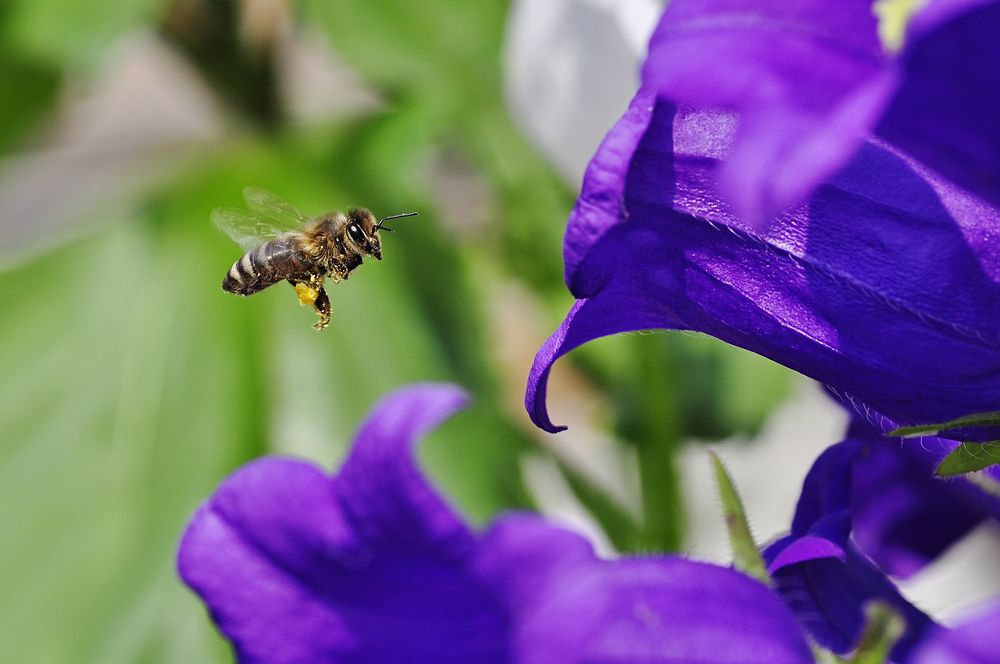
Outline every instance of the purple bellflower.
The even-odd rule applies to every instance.
[[[716,167],[730,150],[738,120],[727,113],[677,108],[642,89],[593,157],[567,228],[564,247],[566,282],[577,301],[560,327],[539,350],[529,377],[525,406],[534,423],[549,431],[558,431],[545,409],[545,386],[552,363],[566,352],[595,338],[621,332],[658,328],[699,331],[765,356],[824,383],[886,432],[900,425],[945,421],[972,413],[996,410],[1000,397],[1000,211],[882,143],[866,142],[846,168],[822,185],[805,205],[787,212],[765,229],[756,229],[732,214],[716,192]],[[1000,437],[995,429],[976,434]]]
[[[953,441],[927,437],[916,445],[890,445],[867,423],[856,419],[844,440],[826,450],[817,460],[805,479],[790,534],[769,546],[763,553],[780,592],[818,643],[837,653],[845,653],[856,643],[864,624],[863,605],[874,598],[891,605],[906,621],[907,629],[893,650],[893,661],[912,661],[917,649],[932,641],[952,647],[966,639],[942,630],[900,596],[883,572],[905,577],[917,571],[986,518],[1000,518],[1000,500],[962,478],[946,481],[934,478],[930,469],[958,444]],[[1000,662],[1000,650],[994,649],[994,659],[940,659],[944,662]]]
[[[1000,205],[1000,63],[1000,3],[995,0],[932,0],[910,21],[902,50],[892,55],[881,44],[872,0],[803,0],[779,3],[762,0],[671,0],[653,36],[643,72],[644,85],[662,99],[702,107],[734,110],[741,114],[741,127],[720,179],[724,189],[740,216],[753,222],[764,221],[804,198],[848,163],[869,135],[877,135],[993,204]]]
[[[916,573],[981,524],[990,520],[1000,520],[1000,499],[965,478],[941,479],[933,476],[933,470],[960,442],[930,436],[900,444],[887,441],[865,424],[856,421],[849,433],[849,439],[835,446],[850,446],[853,456],[850,465],[844,467],[850,474],[850,513],[853,526],[852,537],[859,548],[883,570],[896,577],[906,578]],[[994,468],[983,473],[995,480],[998,469]]]
[[[851,492],[851,466],[861,441],[851,438],[824,451],[807,476],[797,507],[790,534],[765,549],[764,556],[779,591],[818,643],[838,654],[848,653],[859,640],[865,623],[864,605],[877,598],[890,605],[906,620],[906,630],[891,652],[893,661],[906,661],[911,650],[935,626],[931,619],[907,602],[878,568],[866,558],[850,539],[852,527],[850,506]]]
[[[306,461],[269,457],[251,463],[231,475],[193,516],[177,554],[181,578],[203,598],[220,630],[232,643],[240,662],[278,664],[329,662],[548,662],[804,663],[814,661],[799,624],[775,592],[735,570],[664,555],[609,560],[597,559],[587,541],[530,514],[510,514],[495,520],[484,533],[471,530],[419,472],[411,451],[419,437],[466,403],[465,394],[450,385],[424,385],[404,389],[386,398],[365,421],[341,470],[332,477]]]
[[[988,202],[1000,199],[1000,123],[996,123],[999,84],[977,85],[1000,75],[1000,2],[936,0],[911,24],[908,46],[895,60],[881,53],[870,1],[813,0],[776,4],[762,0],[671,1],[651,42],[642,88],[591,161],[564,237],[565,279],[577,302],[535,358],[526,393],[526,408],[537,426],[557,432],[545,409],[545,384],[553,361],[573,348],[605,334],[656,328],[700,331],[763,355],[824,383],[886,432],[900,425],[940,422],[1000,407],[1000,209]],[[977,440],[1000,437],[995,428],[947,432],[950,437]],[[752,221],[762,209],[783,212],[764,228]],[[973,49],[962,69],[946,68],[968,49]],[[895,144],[862,135],[874,126]],[[795,208],[784,206],[813,193]]]

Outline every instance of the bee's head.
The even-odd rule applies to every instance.
[[[415,216],[416,212],[405,213],[388,216],[377,221],[372,213],[365,208],[349,210],[348,214],[347,237],[360,253],[373,256],[379,261],[382,257],[379,230],[385,230],[389,232],[395,232],[390,228],[383,225],[385,221],[402,217]]]
[[[382,259],[381,245],[377,220],[369,210],[361,208],[349,210],[346,231],[347,239],[356,249],[359,253],[372,256],[378,260]]]

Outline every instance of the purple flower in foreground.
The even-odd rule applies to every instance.
[[[565,279],[577,301],[560,327],[538,352],[529,379],[525,405],[534,423],[549,431],[558,431],[545,410],[545,386],[551,365],[566,352],[597,337],[622,332],[658,328],[700,331],[760,354],[825,383],[885,431],[899,425],[941,421],[1000,408],[1000,212],[883,144],[866,143],[843,170],[822,185],[807,203],[784,214],[766,229],[755,229],[730,213],[715,187],[716,165],[730,152],[737,120],[729,114],[677,108],[642,90],[592,159],[565,235]],[[1000,437],[996,429],[976,434]]]
[[[845,440],[827,449],[817,460],[805,479],[790,534],[771,545],[765,552],[769,568],[782,595],[819,644],[843,654],[855,644],[864,624],[863,604],[877,598],[893,606],[905,618],[908,628],[893,650],[893,661],[1000,662],[1000,651],[993,651],[996,659],[926,658],[915,653],[946,652],[936,648],[952,648],[957,653],[964,645],[980,647],[969,635],[986,633],[971,623],[953,633],[938,627],[900,596],[881,570],[903,577],[914,573],[987,518],[1000,518],[1000,500],[960,477],[946,481],[932,477],[931,470],[957,443],[929,436],[918,445],[904,445],[885,440],[865,422],[855,420]]]
[[[276,458],[257,460],[231,475],[196,513],[181,543],[178,560],[181,577],[204,599],[221,631],[232,641],[240,661],[276,664],[337,661],[392,662],[713,662],[813,662],[797,621],[773,591],[734,570],[665,556],[602,561],[582,538],[525,513],[503,516],[482,533],[472,531],[425,480],[413,461],[412,448],[419,436],[466,403],[464,394],[451,386],[427,385],[402,390],[382,401],[364,423],[340,472],[332,478],[307,462]]]
[[[933,476],[933,470],[959,443],[946,439],[931,437],[901,443],[886,440],[866,425],[855,423],[849,440],[837,445],[853,447],[853,459],[847,470],[850,474],[850,512],[853,525],[853,538],[861,550],[887,572],[903,579],[916,573],[986,520],[1000,520],[1000,499],[964,478],[941,479]]]
[[[671,0],[653,36],[643,72],[643,84],[662,99],[709,108],[731,109],[742,114],[738,137],[721,176],[724,189],[740,214],[754,222],[769,218],[798,201],[847,164],[869,135],[882,137],[993,204],[1000,204],[1000,39],[1000,3],[995,0],[934,0],[910,22],[903,50],[896,56],[886,53],[879,40],[872,0],[803,0],[781,3],[764,0]]]
[[[862,443],[860,439],[851,438],[823,452],[808,474],[798,503],[790,534],[769,546],[763,554],[780,592],[819,644],[839,654],[849,652],[860,638],[865,622],[864,606],[867,602],[879,599],[891,605],[906,620],[906,631],[892,651],[893,661],[904,661],[911,650],[933,626],[931,619],[907,602],[878,568],[866,559],[849,538],[851,531],[851,466]]]

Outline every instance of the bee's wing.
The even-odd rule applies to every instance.
[[[243,194],[248,207],[253,212],[284,231],[298,230],[311,220],[295,206],[276,194],[254,187],[248,187],[243,190]]]
[[[212,211],[211,218],[214,224],[228,236],[240,245],[244,250],[248,251],[265,242],[275,238],[287,231],[258,214],[237,208],[218,208]]]

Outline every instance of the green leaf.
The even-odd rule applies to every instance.
[[[940,462],[935,471],[935,475],[939,477],[953,477],[979,471],[1000,463],[1000,440],[980,443],[962,443]]]
[[[771,584],[771,579],[759,550],[753,538],[741,499],[732,480],[720,459],[715,452],[709,452],[722,504],[725,521],[733,553],[735,567],[752,577],[766,584]]]
[[[438,106],[457,110],[463,107],[452,95],[459,90],[483,90],[491,97],[498,96],[500,88],[498,59],[507,10],[506,2],[463,3],[452,0],[427,0],[418,4],[381,0],[353,1],[332,3],[321,0],[304,0],[303,14],[324,26],[338,53],[369,81],[397,92],[415,91],[437,100]],[[479,103],[475,97],[467,97],[465,106]]]
[[[40,122],[52,108],[60,80],[58,72],[43,62],[25,56],[0,41],[0,91],[7,91],[0,95],[0,153],[22,147],[31,131],[38,128]]]
[[[107,47],[117,38],[136,28],[154,26],[159,13],[163,8],[164,0],[89,0],[85,2],[70,0],[48,0],[44,2],[29,0],[10,0],[7,12],[6,28],[10,37],[27,51],[48,61],[78,72],[93,69],[107,53]]]
[[[905,620],[888,604],[881,602],[871,602],[865,609],[867,620],[856,651],[849,661],[852,664],[882,664],[889,661],[889,654],[892,648],[905,631]]]
[[[52,108],[60,80],[59,70],[54,64],[28,52],[17,41],[16,36],[8,25],[12,7],[10,3],[0,0],[0,92],[0,148],[0,153],[23,146],[30,131],[37,129],[40,121]]]
[[[671,333],[660,335],[666,339],[677,358],[678,364],[675,380],[682,381],[684,388],[679,393],[685,438],[694,437],[707,440],[720,440],[734,435],[751,436],[758,432],[766,419],[789,396],[793,372],[758,355],[705,336]]]
[[[582,474],[574,469],[568,464],[557,460],[561,473],[566,480],[574,495],[601,527],[616,550],[620,552],[634,552],[638,551],[649,552],[648,544],[645,540],[643,528],[616,500],[601,488],[590,481]]]
[[[750,436],[756,433],[773,410],[788,397],[794,375],[791,371],[755,354],[723,343],[710,337],[666,331],[657,331],[647,334],[620,335],[587,345],[571,356],[599,383],[615,391],[626,391],[634,386],[636,393],[628,399],[642,404],[645,395],[661,410],[668,395],[648,391],[651,386],[639,387],[631,376],[628,383],[619,387],[622,363],[626,361],[628,346],[636,345],[645,365],[650,365],[672,384],[683,386],[672,390],[669,397],[677,403],[675,415],[681,438],[711,441],[724,439],[735,435]]]
[[[0,415],[0,517],[5,524],[5,545],[0,553],[3,586],[20,599],[0,609],[0,624],[5,625],[5,654],[14,661],[29,663],[64,661],[133,662],[143,644],[159,638],[167,647],[158,659],[168,661],[172,652],[193,655],[186,661],[201,661],[219,646],[209,624],[188,633],[188,643],[172,640],[164,613],[170,605],[200,615],[198,605],[174,579],[172,560],[179,532],[190,513],[224,474],[263,450],[262,350],[253,331],[260,326],[253,312],[216,307],[216,288],[202,288],[202,276],[218,264],[209,247],[174,234],[156,236],[138,222],[112,230],[0,276],[0,293],[7,314],[0,321],[0,392],[6,395]],[[124,640],[123,624],[138,628]]]
[[[486,526],[501,511],[513,509],[534,509],[535,505],[523,482],[519,462],[520,456],[531,450],[531,441],[502,417],[485,396],[479,395],[469,411],[460,413],[429,434],[420,451],[420,457],[425,463],[436,489],[444,493],[474,525]]]
[[[975,428],[1000,425],[1000,411],[991,411],[968,415],[942,423],[900,427],[888,433],[889,436],[910,437],[916,437],[926,435],[936,435],[943,431],[960,428]]]

